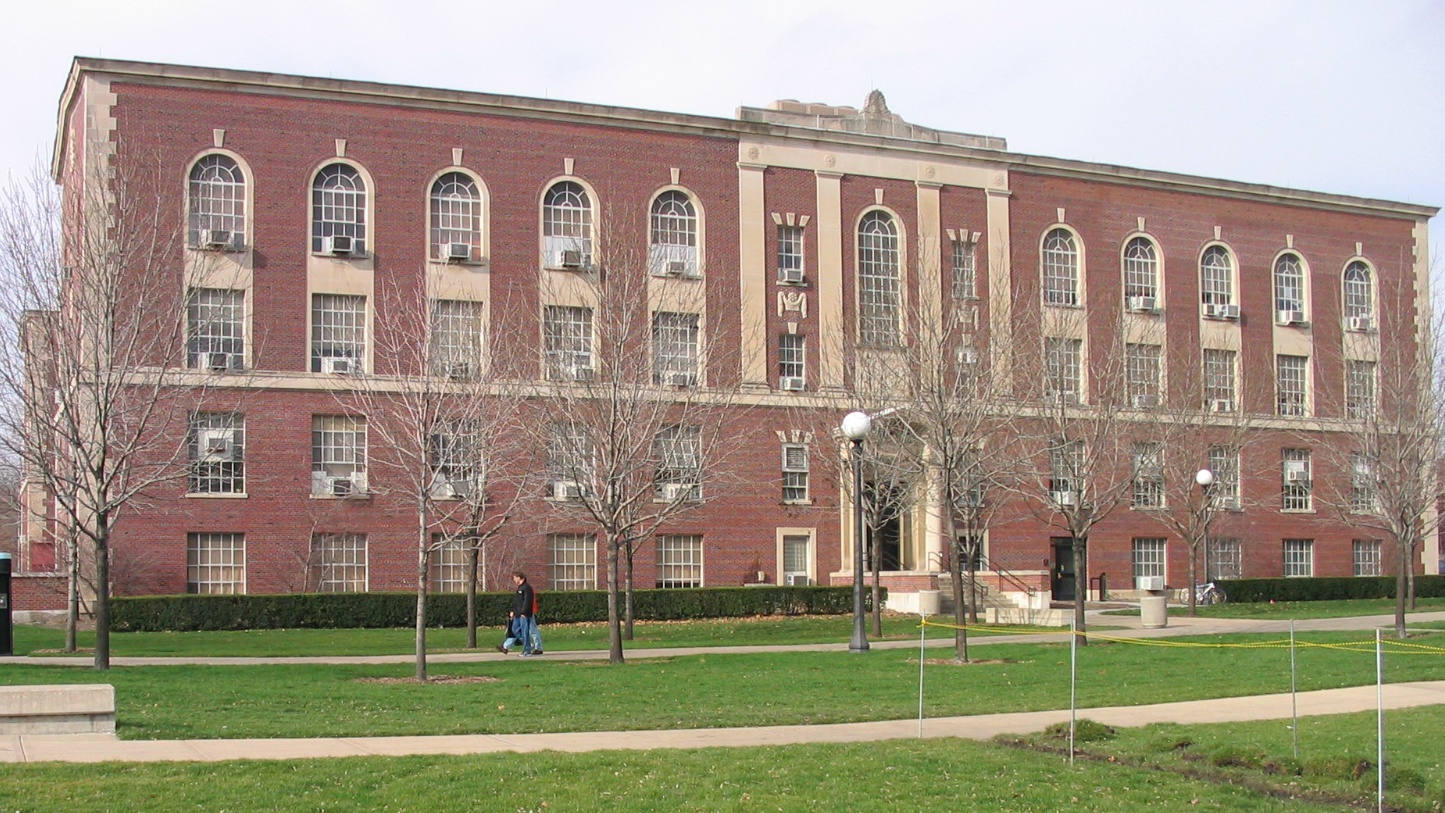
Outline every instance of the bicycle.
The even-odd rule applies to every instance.
[[[1210,582],[1194,586],[1196,605],[1209,605],[1226,603],[1228,599],[1224,590],[1213,582]]]

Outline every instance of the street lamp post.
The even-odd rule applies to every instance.
[[[855,410],[844,417],[841,428],[843,434],[852,443],[851,454],[853,482],[854,536],[853,572],[854,623],[849,652],[864,652],[870,650],[866,637],[864,615],[864,585],[863,570],[864,528],[862,456],[862,445],[871,430],[872,420],[868,414]]]
[[[1209,542],[1208,533],[1212,515],[1209,490],[1215,481],[1215,474],[1209,468],[1202,468],[1195,474],[1195,481],[1201,488],[1201,524],[1200,533],[1204,536],[1201,540],[1204,572],[1203,577],[1207,582],[1209,577]],[[1196,586],[1191,584],[1191,589]]]

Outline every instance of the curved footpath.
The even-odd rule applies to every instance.
[[[113,735],[29,735],[0,737],[0,762],[215,761],[238,759],[293,759],[372,755],[469,754],[500,752],[565,751],[753,746],[949,737],[985,739],[1004,733],[1028,734],[1069,718],[1068,709],[970,716],[822,725],[568,733],[295,739],[119,740]],[[1114,726],[1139,726],[1158,722],[1211,723],[1290,718],[1291,695],[1278,694],[1080,710],[1081,715]],[[1171,617],[1169,628],[1144,630],[1135,616],[1095,616],[1091,624],[1127,627],[1102,633],[1112,636],[1151,637],[1229,633],[1287,633],[1289,622]],[[1366,711],[1376,708],[1376,686],[1367,686],[1299,693],[1298,714],[1308,716]],[[373,663],[410,662],[410,655],[324,658],[114,658],[113,665],[320,663]],[[1444,681],[1387,684],[1384,689],[1385,706],[1390,709],[1445,704]],[[846,644],[749,646],[629,650],[633,658],[726,652],[846,650]],[[1369,630],[1394,623],[1391,615],[1296,621],[1296,631]],[[496,660],[506,657],[495,652],[429,655],[429,664]],[[1068,640],[1066,635],[1021,636],[974,635],[970,645],[1022,641]],[[89,665],[87,658],[0,658],[0,663]],[[605,659],[606,651],[556,652],[542,659]],[[1409,622],[1445,621],[1445,612],[1411,613]],[[874,642],[878,649],[916,648],[917,641]],[[951,640],[929,640],[929,647],[950,647]]]

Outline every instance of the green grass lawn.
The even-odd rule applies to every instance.
[[[113,656],[170,656],[279,657],[324,655],[349,656],[412,654],[414,647],[413,629],[303,629],[201,632],[138,632],[112,633],[111,642]],[[851,616],[793,616],[670,622],[637,622],[634,640],[625,642],[625,648],[680,647],[767,644],[847,643],[851,633]],[[605,623],[542,625],[545,649],[552,651],[607,649],[608,631]],[[64,631],[32,626],[15,627],[15,650],[18,655],[64,647]],[[465,652],[466,633],[464,629],[449,628],[428,630],[428,652]],[[883,621],[883,639],[917,639],[919,632],[917,616],[886,614]],[[478,629],[478,649],[488,652],[503,639],[501,627],[487,627]],[[929,638],[952,638],[952,630],[929,627]],[[78,637],[81,647],[93,646],[94,632],[84,632]]]
[[[1201,617],[1277,620],[1385,615],[1393,615],[1395,608],[1394,599],[1369,599],[1332,601],[1232,603],[1196,607],[1197,615]],[[1445,611],[1445,598],[1419,598],[1415,612]],[[1104,615],[1139,615],[1137,608],[1125,610],[1106,611]],[[1170,606],[1170,615],[1181,616],[1187,615],[1187,606]]]
[[[1376,714],[1368,713],[1303,718],[1300,722],[1298,759],[1295,755],[1289,720],[1198,726],[1166,724],[1116,730],[1111,738],[1079,743],[1078,748],[1094,758],[1115,760],[1132,766],[1211,777],[1217,781],[1260,786],[1286,792],[1305,786],[1345,799],[1354,799],[1373,811],[1376,788]],[[1445,705],[1388,711],[1386,717],[1387,801],[1401,811],[1438,811],[1445,800],[1445,749],[1440,749],[1439,734],[1445,727]],[[1054,748],[1067,747],[1058,739],[1035,735],[1027,740]]]
[[[329,813],[497,811],[750,811],[888,813],[903,810],[982,810],[1021,813],[1068,810],[1072,813],[1130,813],[1147,810],[1183,810],[1219,813],[1321,813],[1342,807],[1265,797],[1249,789],[1213,784],[1141,768],[1088,761],[1071,770],[1061,757],[961,740],[904,741],[859,744],[624,752],[505,754],[458,757],[358,758],[281,762],[73,765],[62,764],[0,765],[0,810],[30,813],[229,811],[323,810]]]
[[[906,718],[917,714],[917,650],[876,650],[866,654],[810,652],[636,658],[624,665],[542,658],[434,665],[432,674],[491,678],[486,682],[417,684],[408,681],[374,682],[365,678],[407,678],[411,664],[118,667],[103,673],[84,668],[34,664],[0,665],[0,683],[110,682],[117,687],[119,736],[136,739],[342,736],[528,732],[803,724]],[[1287,649],[1184,647],[1177,643],[1217,644],[1280,641],[1278,636],[1221,636],[1172,640],[1169,646],[1098,642],[1079,649],[1079,706],[1135,704],[1288,691],[1290,654]],[[1069,649],[1062,644],[999,644],[974,651],[991,662],[955,666],[934,649],[926,670],[925,714],[943,716],[1068,707]],[[1297,651],[1300,690],[1373,683],[1374,653],[1308,646]],[[1387,676],[1391,681],[1445,679],[1445,653],[1387,657]],[[1367,632],[1302,634],[1301,641],[1333,644],[1370,639]],[[1416,643],[1445,648],[1445,632],[1414,639]]]

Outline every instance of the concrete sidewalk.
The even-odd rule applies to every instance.
[[[356,756],[458,755],[504,752],[625,750],[788,745],[806,743],[841,743],[901,739],[955,737],[983,740],[1001,734],[1027,734],[1069,719],[1068,709],[943,718],[900,720],[861,723],[735,728],[529,734],[335,738],[317,739],[122,741],[111,735],[35,735],[0,737],[0,762],[109,762],[218,761],[244,759],[278,760]],[[1140,726],[1158,722],[1213,723],[1291,718],[1290,694],[1266,695],[1137,706],[1080,709],[1079,716],[1116,726]],[[1376,686],[1299,693],[1299,715],[1310,716],[1366,711],[1376,708]],[[1392,709],[1445,704],[1445,681],[1392,684],[1385,686],[1385,706]]]

